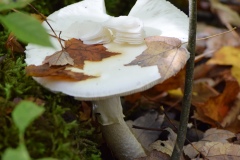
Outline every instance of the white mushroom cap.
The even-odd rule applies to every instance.
[[[143,21],[144,25],[144,29],[147,35],[149,36],[162,35],[160,36],[174,37],[186,42],[187,41],[188,33],[188,19],[186,15],[184,13],[174,6],[169,2],[165,0],[138,0],[135,5],[131,10],[129,14],[129,16],[137,17]]]
[[[154,35],[161,35],[178,38],[183,41],[186,41],[188,33],[188,19],[186,15],[169,3],[164,0],[138,0],[136,4],[132,9],[129,15],[136,23],[129,23],[131,27],[137,24],[143,25],[140,28],[136,27],[132,29],[121,30],[120,26],[109,25],[112,23],[105,23],[113,17],[111,17],[105,14],[104,2],[101,0],[86,0],[66,7],[54,13],[48,17],[50,23],[55,31],[62,31],[61,38],[66,39],[83,37],[85,44],[99,43],[103,43],[109,52],[117,52],[121,54],[106,58],[99,62],[85,61],[83,69],[69,67],[68,69],[76,72],[80,72],[88,75],[97,76],[97,78],[93,78],[81,81],[72,82],[43,78],[33,77],[37,82],[54,92],[62,92],[80,99],[89,100],[95,100],[104,99],[113,96],[121,96],[145,90],[162,81],[157,66],[141,67],[137,65],[133,66],[125,66],[142,53],[147,47],[145,43],[141,41],[137,44],[130,44],[139,41],[135,41],[135,37],[138,38],[144,36],[144,31],[146,37]],[[29,65],[41,65],[46,56],[51,55],[62,48],[56,38],[50,38],[55,48],[49,48],[31,44],[26,47],[26,63]],[[106,34],[108,33],[112,34],[110,30],[111,30],[121,35],[113,41],[111,41],[112,37]],[[49,29],[49,28],[44,22],[44,26]],[[51,34],[53,33],[49,30]],[[132,34],[132,36],[127,36]]]

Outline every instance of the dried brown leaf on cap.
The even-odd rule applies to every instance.
[[[146,67],[150,66],[157,65],[159,73],[160,73],[162,77],[162,82],[173,75],[177,74],[181,68],[183,68],[188,58],[188,56],[186,48],[184,48],[183,49],[181,40],[178,39],[173,37],[153,36],[145,38],[145,43],[146,41],[147,48],[143,53],[136,57],[133,61],[128,64],[125,65],[127,66],[134,65],[138,65],[142,67]]]
[[[66,50],[64,48],[63,50],[55,52],[53,55],[49,56],[47,56],[43,62],[43,64],[49,64],[49,66],[56,65],[65,65],[69,64],[70,65],[74,65],[74,61],[70,56],[68,53],[69,52],[64,51]]]
[[[121,54],[119,53],[115,53],[107,51],[105,47],[101,44],[88,45],[84,44],[83,43],[81,40],[75,39],[71,39],[67,41],[65,41],[65,44],[66,52],[69,53],[70,57],[74,59],[74,67],[77,67],[82,69],[84,66],[84,62],[87,61],[95,61],[93,62],[101,61],[102,59],[117,55]]]
[[[65,47],[63,50],[55,52],[53,55],[49,56],[47,56],[43,62],[44,64],[47,63],[51,66],[52,65],[63,65],[68,64],[73,65],[76,67],[83,69],[84,63],[84,61],[100,61],[105,58],[119,54],[121,53],[114,53],[106,51],[106,49],[103,45],[99,44],[91,45],[82,44],[84,43],[80,40],[74,38],[66,41],[65,42]]]
[[[69,70],[65,70],[66,68],[66,66],[51,66],[51,68],[48,64],[44,64],[39,66],[31,65],[30,65],[26,67],[26,71],[27,75],[35,77],[47,77],[51,79],[57,80],[74,81],[78,81],[85,80],[91,78],[95,78],[95,76],[86,75],[82,73],[74,72],[73,72]]]
[[[85,80],[91,78],[97,77],[98,76],[91,75],[87,75],[83,73],[75,72],[72,71],[66,68],[71,67],[76,67],[82,69],[83,69],[85,60],[86,61],[93,61],[95,62],[100,61],[105,58],[120,54],[121,53],[114,53],[106,51],[106,49],[103,45],[99,44],[95,45],[86,45],[80,40],[75,39],[72,39],[65,41],[65,48],[64,48],[60,51],[55,52],[52,56],[47,56],[43,62],[43,64],[38,66],[32,65],[27,66],[26,69],[26,73],[31,76],[38,77],[47,77],[57,79],[77,81]]]

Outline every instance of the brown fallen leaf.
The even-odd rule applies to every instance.
[[[239,96],[238,98],[232,106],[231,109],[225,117],[221,123],[221,127],[222,126],[226,129],[235,133],[239,133],[240,131],[240,127],[239,129],[240,123],[240,116],[239,118],[240,112],[240,103]]]
[[[217,142],[221,142],[225,143],[228,142],[229,137],[230,138],[232,138],[236,136],[233,132],[226,130],[214,128],[210,128],[212,129],[207,129],[209,130],[205,131],[204,136],[203,135],[202,141]]]
[[[166,128],[165,131],[166,129],[169,133],[168,138],[168,140],[162,141],[163,140],[158,140],[151,144],[150,146],[151,150],[155,150],[159,151],[163,153],[165,153],[170,156],[171,156],[173,151],[177,136],[177,134],[170,128]]]
[[[53,55],[47,56],[43,62],[43,64],[47,63],[51,66],[52,65],[64,65],[68,64],[73,65],[78,68],[83,69],[84,63],[84,61],[100,61],[105,58],[109,58],[108,57],[120,54],[121,53],[114,53],[106,51],[106,49],[102,44],[90,45],[83,44],[83,42],[81,40],[75,39],[74,38],[66,41],[65,42],[65,47],[63,50],[55,52]]]
[[[182,44],[180,40],[176,38],[170,37],[155,36],[151,37],[147,37],[145,40],[146,44],[148,48],[140,55],[136,57],[137,58],[128,64],[126,64],[126,66],[133,65],[138,65],[142,67],[146,67],[150,66],[157,65],[159,72],[162,77],[162,81],[166,80],[167,79],[173,75],[176,75],[184,66],[188,58],[188,53],[186,49],[180,46],[182,45]]]
[[[5,45],[7,49],[10,49],[13,55],[13,52],[23,53],[25,49],[24,48],[18,41],[17,38],[12,34],[14,33],[10,33],[7,40]]]
[[[105,58],[116,55],[121,54],[119,53],[114,53],[106,51],[106,49],[103,45],[99,44],[95,45],[89,45],[83,44],[82,40],[73,39],[69,39],[71,40],[65,41],[65,47],[62,51],[58,51],[52,55],[51,56],[47,56],[43,62],[43,64],[39,66],[31,65],[27,66],[26,69],[27,75],[37,77],[47,77],[53,79],[59,79],[69,81],[78,81],[85,80],[91,78],[96,78],[97,76],[90,75],[86,75],[82,73],[75,72],[66,69],[67,67],[72,66],[77,67],[83,69],[84,65],[84,61],[88,60],[89,61],[100,61]]]
[[[217,51],[214,55],[207,63],[208,64],[228,65],[232,65],[231,71],[232,75],[236,78],[239,84],[240,84],[240,62],[239,64],[240,56],[240,49],[235,47],[225,46],[226,47],[222,47],[219,51]]]
[[[74,65],[74,61],[65,50],[64,48],[62,51],[58,51],[53,54],[54,55],[48,56],[47,56],[43,62],[43,64],[49,64],[49,66],[56,65],[54,66],[61,65],[65,65],[69,64],[70,65]]]
[[[100,61],[105,58],[106,58],[120,54],[121,53],[115,53],[107,51],[105,47],[101,44],[90,45],[82,44],[84,43],[80,40],[76,39],[71,39],[67,41],[65,41],[65,50],[68,54],[69,52],[70,57],[74,59],[74,66],[79,68],[82,69],[83,69],[84,63],[84,61]]]
[[[218,1],[220,0],[210,0],[211,6],[212,11],[217,14],[222,23],[226,26],[229,30],[233,28],[232,25],[239,26],[240,26],[240,17],[237,12],[233,10],[229,7],[228,6],[223,4]],[[236,36],[234,37],[238,37],[238,39],[240,38],[238,34],[234,31],[232,33]]]
[[[147,151],[150,151],[149,145],[151,144],[158,139],[159,136],[161,132],[160,132],[149,130],[140,129],[132,128],[132,126],[139,126],[143,127],[150,128],[160,129],[164,120],[164,115],[158,115],[160,114],[156,111],[151,110],[144,115],[138,118],[133,121],[129,120],[128,119],[127,124],[135,136],[141,144],[143,148]]]
[[[204,159],[213,160],[239,160],[240,158],[240,154],[239,149],[240,151],[240,145],[232,144],[228,143],[214,142],[207,142],[203,144],[205,145],[198,147],[197,149],[204,155],[205,155]]]
[[[235,134],[229,131],[220,129],[212,128],[211,128],[204,133],[203,139],[197,142],[194,142],[191,144],[186,145],[188,146],[184,146],[184,152],[188,157],[192,159],[197,157],[199,154],[199,152],[202,152],[200,153],[206,157],[204,158],[210,159],[218,157],[219,158],[227,156],[229,154],[230,156],[234,156],[234,153],[229,152],[229,151],[228,147],[234,144],[227,143],[229,142],[227,140],[236,136]],[[233,148],[231,149],[233,149],[237,146],[233,146]],[[215,153],[212,152],[214,151]]]
[[[148,156],[134,159],[135,160],[170,160],[170,156],[164,153],[154,150],[150,152],[150,156],[149,154]]]
[[[91,78],[95,78],[95,76],[92,76],[86,75],[82,73],[73,72],[68,70],[65,70],[66,66],[56,66],[58,67],[51,66],[50,68],[48,64],[44,64],[39,66],[31,65],[30,65],[26,67],[26,71],[27,75],[35,77],[47,77],[56,80],[74,81],[86,80],[87,79]]]
[[[210,0],[211,6],[212,11],[216,13],[219,17],[222,23],[226,25],[227,24],[232,24],[238,26],[240,26],[240,17],[237,12],[233,10],[227,5],[220,3],[219,0]]]
[[[80,121],[86,121],[90,119],[92,115],[92,109],[91,105],[90,105],[86,102],[83,101],[81,102],[82,106],[81,104],[81,109],[79,113],[79,117]]]
[[[195,112],[193,117],[204,122],[212,124],[214,126],[216,126],[216,123],[221,123],[227,114],[231,107],[231,103],[232,103],[235,101],[236,97],[240,90],[238,82],[232,77],[229,75],[230,76],[225,79],[225,87],[223,91],[223,92],[216,96],[210,97],[207,101],[199,103],[194,103],[194,105],[196,108],[196,112]],[[209,121],[209,119],[213,120],[213,122]],[[215,124],[214,122],[215,120]]]
[[[224,34],[220,34],[227,31],[226,29],[222,29],[204,24],[200,23],[198,23],[198,31],[197,38],[203,38],[205,37],[214,35],[219,34],[218,36],[203,40],[199,41],[197,41],[196,46],[197,44],[196,48],[201,50],[196,51],[199,53],[204,53],[202,54],[206,57],[212,57],[213,54],[220,49],[225,46],[231,46],[235,47],[240,46],[240,42],[238,37],[234,36],[231,32]]]
[[[193,83],[193,88],[192,93],[193,91],[192,99],[192,103],[194,106],[205,105],[206,101],[211,97],[218,96],[219,94],[219,93],[206,83],[204,82]]]

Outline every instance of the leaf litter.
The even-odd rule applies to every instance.
[[[235,133],[240,133],[240,98],[239,94],[240,90],[239,83],[240,75],[239,71],[240,65],[239,53],[240,53],[239,47],[240,45],[236,37],[232,34],[224,34],[217,37],[203,40],[204,44],[202,50],[197,50],[200,54],[204,52],[204,55],[211,50],[212,53],[195,64],[194,83],[193,89],[192,116],[189,121],[195,121],[194,127],[205,125],[207,124],[210,129],[205,131],[204,137],[203,139],[185,146],[184,155],[191,159],[208,159],[212,160],[219,159],[240,159],[239,150],[239,139]],[[184,81],[184,76],[180,76],[180,73],[185,70],[183,68],[176,76],[170,77],[167,81],[172,82],[157,85],[146,91],[125,97],[125,101],[130,103],[135,106],[141,106],[143,101],[147,107],[147,100],[141,101],[147,98],[151,104],[151,110],[155,106],[157,110],[159,105],[164,105],[167,110],[173,110],[174,109],[181,110],[180,105],[174,105],[182,102],[172,98],[172,94],[181,90],[183,95]],[[147,40],[148,48],[133,61],[126,65],[138,65],[142,67],[147,67],[152,63],[161,69],[161,65],[157,64],[158,60],[159,64],[166,53],[167,55],[169,47],[166,50],[161,57],[157,55],[162,53],[156,51],[151,55],[149,52],[155,47],[156,50],[160,50],[156,47],[159,42],[148,43]],[[169,143],[162,145],[162,141],[160,136],[160,141],[156,141],[155,148],[149,151],[148,157],[141,158],[151,160],[156,159],[153,155],[156,151],[156,147],[160,155],[166,152],[159,149],[163,146],[169,146]],[[200,34],[210,35],[209,30],[201,30]],[[211,27],[211,32],[217,31],[219,34],[219,28],[215,28]],[[177,111],[173,111],[167,114],[172,114]],[[179,44],[174,46],[179,49]],[[212,128],[210,127],[219,127],[220,129]]]

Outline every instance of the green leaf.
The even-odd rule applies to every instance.
[[[0,16],[0,21],[11,31],[12,31],[15,36],[20,40],[27,43],[32,43],[44,46],[52,46],[51,42],[50,41],[48,33],[46,31],[39,21],[29,15],[21,13],[12,13],[5,16]]]
[[[21,144],[17,147],[19,148],[14,149],[10,148],[6,149],[2,156],[2,160],[31,160],[31,159],[27,150],[24,144]]]
[[[12,0],[0,0],[0,11],[11,9],[16,8],[21,8],[27,5],[27,4],[32,2],[34,0],[14,0],[16,1]]]
[[[42,107],[37,106],[35,103],[28,101],[21,101],[16,107],[12,113],[12,117],[14,122],[18,128],[20,132],[20,134],[24,134],[25,130],[30,123],[44,112],[44,108]]]

